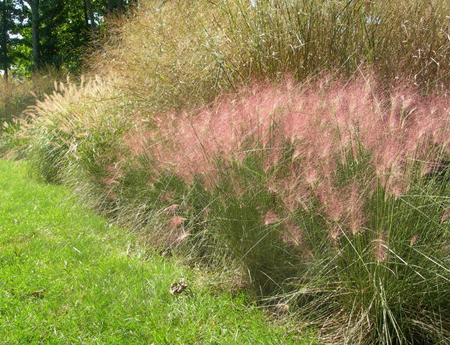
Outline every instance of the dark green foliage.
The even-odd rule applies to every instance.
[[[94,23],[90,21],[86,0],[61,1],[57,0],[40,0],[37,9],[39,21],[39,68],[49,66],[69,72],[80,72],[87,52],[93,50],[92,43],[96,38],[96,33],[103,25],[106,17],[112,13],[118,15],[135,5],[135,1],[122,1],[118,4],[114,4],[110,11],[111,1],[105,0],[90,0],[89,4]],[[1,49],[0,60],[0,69],[11,69],[15,76],[29,76],[33,70],[32,47],[32,15],[31,6],[26,2],[15,0],[1,0],[0,5],[0,45]]]

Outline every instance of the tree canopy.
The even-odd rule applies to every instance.
[[[0,0],[0,67],[6,79],[10,75],[25,76],[46,66],[51,66],[69,72],[77,72],[81,66],[81,58],[98,32],[103,28],[105,18],[110,15],[119,15],[133,5],[137,5],[137,0],[73,0],[69,1],[53,0]]]

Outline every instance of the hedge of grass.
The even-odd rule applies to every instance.
[[[253,7],[250,3],[224,0],[213,3],[208,1],[178,2],[143,1],[135,18],[119,25],[119,32],[91,62],[98,77],[87,79],[79,85],[65,84],[35,107],[18,135],[27,142],[29,159],[36,173],[48,180],[67,184],[92,207],[134,230],[143,232],[151,243],[165,252],[176,250],[192,260],[221,269],[239,269],[259,295],[275,303],[288,304],[311,324],[316,324],[323,340],[332,343],[397,344],[448,343],[450,310],[449,219],[450,108],[448,91],[448,4],[444,1],[422,2],[262,1]]]

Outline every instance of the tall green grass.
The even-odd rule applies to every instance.
[[[347,77],[366,69],[374,69],[378,79],[387,86],[406,82],[420,86],[426,92],[445,92],[449,85],[450,41],[448,37],[450,5],[446,0],[423,1],[417,0],[370,1],[360,0],[297,0],[255,1],[256,6],[251,6],[252,1],[228,0],[213,1],[199,0],[186,2],[150,0],[143,1],[134,19],[119,26],[120,44],[116,34],[92,60],[97,73],[120,76],[119,86],[128,92],[132,100],[142,102],[144,109],[158,110],[176,107],[181,108],[212,100],[221,92],[236,91],[242,86],[263,79],[284,79],[287,73],[299,81],[314,78],[325,70]]]

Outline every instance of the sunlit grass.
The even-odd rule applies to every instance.
[[[7,81],[0,77],[0,131],[2,130],[5,122],[10,123],[14,119],[22,117],[22,112],[29,106],[35,104],[36,100],[43,98],[45,94],[50,93],[54,90],[54,84],[56,80],[61,79],[61,73],[51,68],[46,68],[29,79],[17,79],[11,76]]]
[[[213,293],[208,282],[208,276],[146,251],[136,243],[136,237],[112,225],[85,208],[74,205],[75,200],[62,188],[38,183],[28,178],[25,165],[0,161],[0,338],[2,343],[14,344],[44,343],[49,344],[100,343],[109,344],[140,343],[145,344],[204,343],[237,344],[248,343],[303,343],[292,333],[288,334],[286,328],[267,323],[265,313],[248,304],[248,298],[241,294],[235,297],[228,293]],[[169,291],[171,285],[184,277],[188,285],[186,292],[173,297]]]

